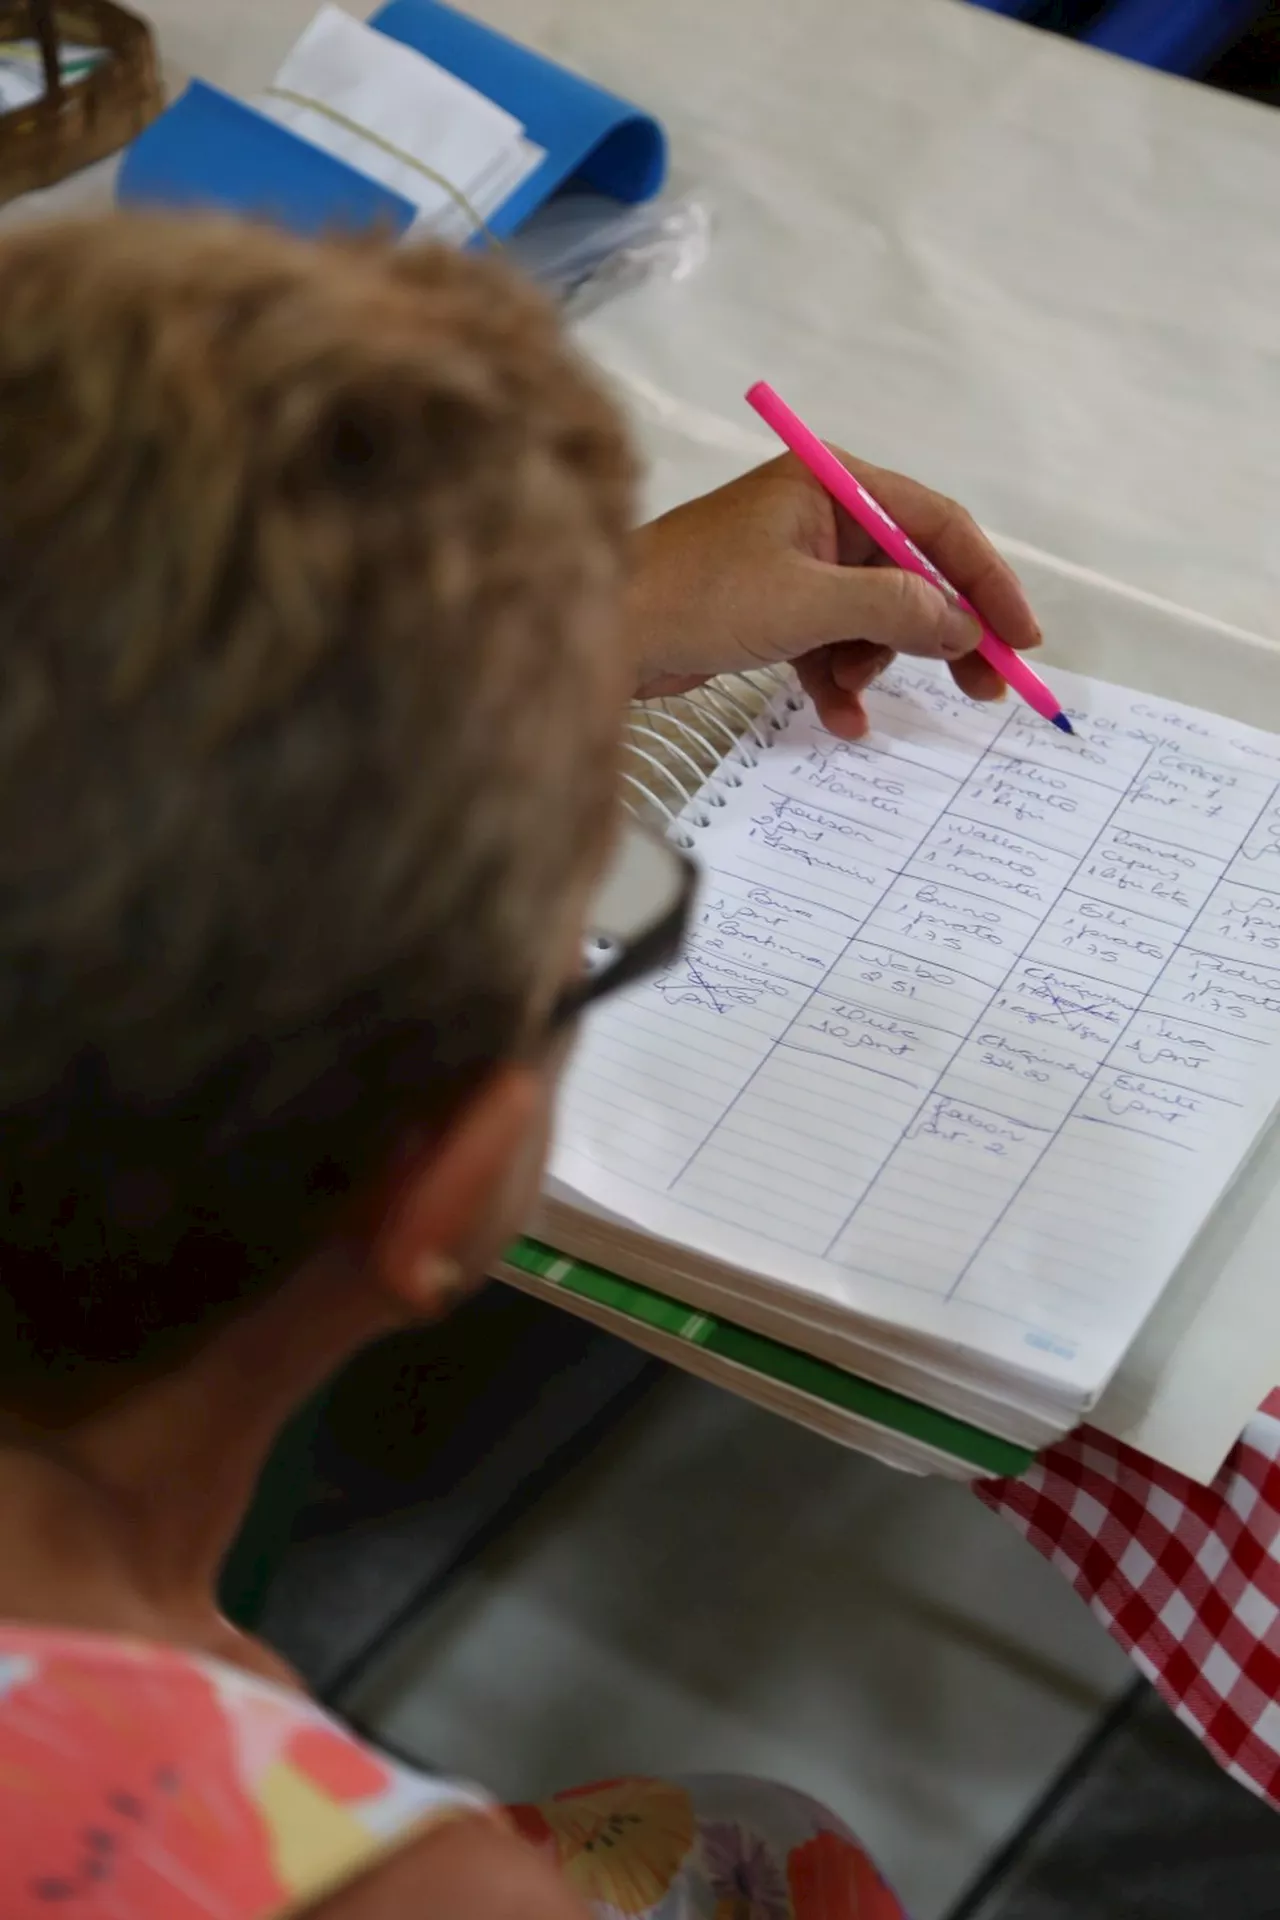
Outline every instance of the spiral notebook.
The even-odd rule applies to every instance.
[[[1059,669],[1053,681],[1078,732],[1069,740],[1018,705],[974,706],[932,665],[900,662],[869,695],[870,736],[852,745],[829,737],[795,689],[721,688],[698,704],[649,710],[634,731],[628,781],[641,809],[670,815],[670,831],[697,851],[704,871],[692,937],[680,962],[589,1019],[568,1081],[536,1247],[517,1254],[524,1282],[576,1292],[576,1305],[661,1351],[681,1345],[754,1377],[726,1382],[813,1424],[854,1421],[967,1467],[1008,1470],[1093,1410],[1240,1171],[1262,1143],[1280,1097],[1280,735],[1160,696]]]

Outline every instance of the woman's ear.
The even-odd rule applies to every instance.
[[[371,1231],[366,1269],[402,1314],[418,1316],[446,1311],[483,1276],[489,1264],[524,1224],[536,1198],[547,1145],[554,1076],[533,1066],[510,1065],[495,1069],[467,1099],[442,1131],[409,1148],[390,1184]]]

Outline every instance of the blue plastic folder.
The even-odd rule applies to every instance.
[[[271,221],[304,235],[380,227],[398,235],[411,225],[415,210],[409,201],[227,94],[197,80],[127,149],[118,178],[117,197],[124,204],[213,207]],[[486,222],[495,235],[510,234],[557,190],[571,183],[631,204],[649,199],[661,188],[666,170],[666,140],[658,122],[623,100],[444,4],[442,0],[390,0],[368,24],[435,61],[522,121],[530,140],[546,151],[546,159]]]

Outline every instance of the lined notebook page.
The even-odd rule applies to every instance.
[[[590,1018],[567,1083],[553,1168],[557,1180],[638,1225],[787,1288],[824,1299],[1016,1365],[1087,1397],[1102,1385],[1280,1098],[1280,737],[1061,671],[1053,679],[1079,737],[1065,737],[1015,701],[979,708],[930,664],[899,663],[867,698],[873,732],[855,745],[825,735],[809,707],[780,697],[768,713],[762,747],[744,741],[684,815],[705,873],[692,938],[683,960]]]

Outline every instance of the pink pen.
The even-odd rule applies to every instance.
[[[748,390],[745,399],[834,499],[899,567],[929,580],[955,602],[980,619],[972,607],[864,487],[766,382],[758,382]],[[1021,656],[984,625],[977,650],[1036,713],[1070,735],[1075,731],[1052,691],[1027,665]]]

